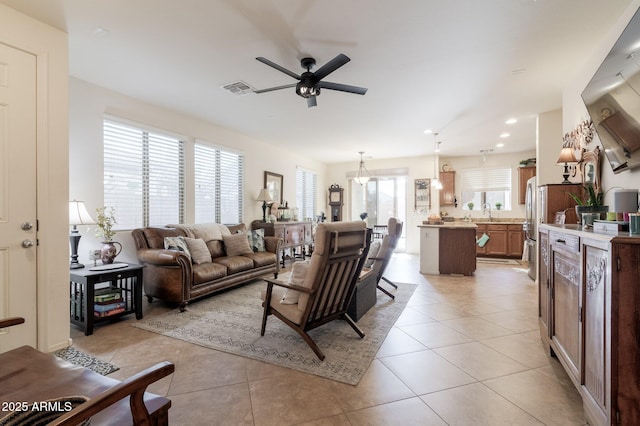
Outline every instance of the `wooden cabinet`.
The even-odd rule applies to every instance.
[[[514,257],[521,258],[524,245],[524,233],[521,224],[514,224],[497,223],[493,224],[477,224],[476,235],[478,239],[485,233],[489,236],[489,241],[482,247],[476,245],[476,254],[480,256],[507,257]]]
[[[518,191],[519,199],[519,204],[525,204],[525,200],[526,190],[527,181],[532,177],[536,176],[536,166],[530,167],[519,167],[518,171],[519,180],[518,178],[519,186],[519,193]]]
[[[475,235],[477,231],[473,228],[448,228],[444,227],[439,229],[439,274],[461,274],[467,276],[473,275],[476,267]]]
[[[587,422],[591,425],[617,425],[638,424],[640,417],[640,298],[640,237],[632,237],[627,234],[608,235],[579,230],[577,226],[541,225],[540,238],[539,320],[542,339],[556,355],[581,395]],[[552,340],[547,340],[543,328],[547,324]],[[548,273],[549,291],[545,289],[544,273]],[[549,251],[548,263],[545,263],[545,246]],[[550,306],[550,315],[544,314]]]
[[[550,276],[552,292],[551,305],[552,322],[551,327],[551,339],[554,350],[575,385],[579,385],[580,353],[580,332],[581,322],[580,283],[581,273],[580,240],[577,236],[550,231],[549,236],[549,241],[551,253],[551,271]]]
[[[566,211],[566,215],[565,224],[574,224],[578,223],[577,216],[575,210],[576,202],[571,198],[570,193],[578,194],[582,199],[584,195],[584,191],[581,184],[551,184],[547,185],[543,185],[539,187],[540,213],[540,223],[554,223],[555,219],[555,212]]]
[[[541,229],[538,235],[539,247],[538,278],[538,300],[539,298],[538,320],[541,339],[546,346],[549,347],[550,332],[549,328],[550,320],[550,313],[549,304],[551,296],[550,292],[549,271],[549,231],[545,229]]]
[[[455,206],[455,171],[442,171],[439,175],[440,181],[442,184],[442,188],[440,191],[440,206]]]
[[[286,251],[291,251],[292,257],[299,257],[304,258],[311,253],[313,243],[312,228],[312,222],[307,221],[293,222],[284,222],[268,223],[257,220],[251,223],[251,228],[256,229],[263,228],[265,236],[276,236],[283,240],[281,256],[282,267],[285,267],[285,255]]]

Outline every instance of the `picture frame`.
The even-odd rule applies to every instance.
[[[267,171],[264,171],[264,188],[266,188],[273,201],[281,205],[283,204],[283,175]]]
[[[414,179],[414,210],[419,212],[424,210],[426,211],[430,210],[431,206],[431,179],[427,178],[421,179]]]

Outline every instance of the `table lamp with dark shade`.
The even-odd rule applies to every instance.
[[[267,189],[263,188],[264,189],[261,189],[256,201],[263,201],[262,209],[263,211],[263,222],[266,222],[266,214],[267,202],[269,202],[273,201]]]
[[[78,262],[78,246],[81,237],[77,229],[77,225],[91,225],[96,223],[89,214],[83,201],[78,201],[74,200],[69,202],[69,225],[73,226],[72,230],[70,234],[71,256],[70,269],[77,269],[84,268],[84,265]]]

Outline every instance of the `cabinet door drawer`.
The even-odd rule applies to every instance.
[[[550,244],[556,248],[564,249],[572,252],[579,253],[580,251],[580,237],[568,234],[550,231],[549,236],[549,240]]]

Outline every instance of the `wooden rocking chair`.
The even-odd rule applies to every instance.
[[[371,229],[367,229],[364,221],[348,222],[322,223],[318,225],[315,236],[314,249],[306,274],[301,285],[295,285],[272,279],[264,279],[268,284],[263,296],[264,311],[260,335],[264,336],[268,315],[274,315],[296,331],[312,349],[321,361],[326,357],[307,333],[310,330],[337,319],[345,320],[362,339],[365,334],[346,313],[355,290],[356,282],[368,253],[371,236]],[[299,292],[297,303],[287,304],[280,303],[284,297],[291,298],[290,291]]]

